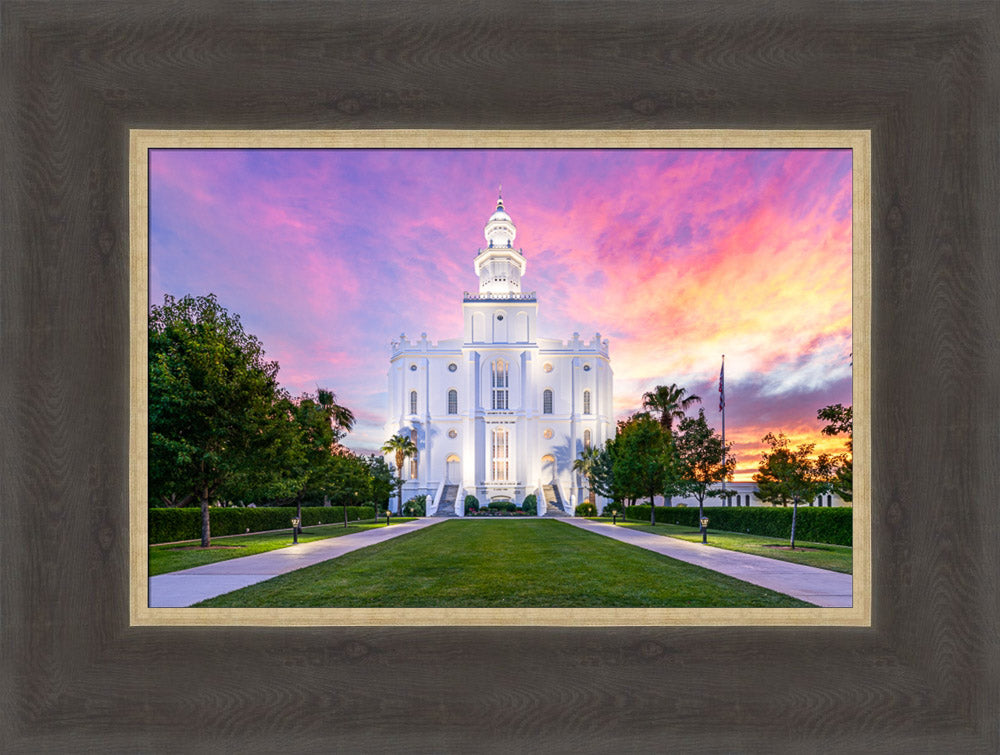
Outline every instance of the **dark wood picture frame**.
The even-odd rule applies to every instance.
[[[903,751],[994,752],[1000,749],[1000,585],[996,543],[1000,394],[998,265],[1000,158],[1000,6],[993,2],[803,3],[514,3],[495,6],[458,3],[78,3],[57,1],[0,4],[0,146],[2,466],[0,470],[0,750],[18,752],[251,750],[255,751]],[[844,128],[872,130],[872,445],[873,623],[871,627],[642,627],[620,628],[453,627],[132,627],[128,620],[128,130],[180,128]]]

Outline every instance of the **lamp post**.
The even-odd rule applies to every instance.
[[[298,537],[298,529],[301,518],[295,517],[291,519],[293,531],[293,545],[298,543],[297,535]]]
[[[709,521],[708,517],[701,517],[700,522],[701,526],[702,540],[703,544],[707,544],[707,529]]]

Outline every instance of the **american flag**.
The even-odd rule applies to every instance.
[[[722,366],[720,370],[719,385],[719,391],[720,395],[719,404],[719,410],[720,412],[724,411],[725,405],[724,380],[724,356],[723,359]]]

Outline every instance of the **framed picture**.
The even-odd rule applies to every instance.
[[[131,138],[132,276],[132,622],[138,624],[605,625],[870,624],[869,310],[870,306],[870,136],[867,132],[771,131],[396,131],[358,133],[135,131]],[[289,505],[297,496],[348,504],[351,488],[396,432],[414,439],[397,500],[424,499],[424,524],[488,513],[544,514],[559,519],[586,505],[590,484],[572,463],[588,449],[611,455],[616,424],[623,449],[657,384],[690,384],[689,425],[683,409],[674,409],[669,434],[680,454],[701,425],[729,449],[731,468],[664,500],[668,478],[653,483],[654,501],[682,518],[693,505],[720,529],[761,534],[779,512],[799,521],[799,542],[745,535],[711,576],[746,577],[749,582],[693,587],[706,572],[667,573],[635,564],[627,580],[608,579],[621,563],[620,545],[586,556],[588,536],[556,546],[548,532],[568,537],[555,522],[482,522],[492,534],[509,531],[510,544],[479,542],[483,527],[470,522],[421,533],[428,554],[398,557],[379,549],[353,553],[351,587],[339,598],[317,573],[336,567],[322,554],[375,534],[362,531],[312,547],[282,533],[160,545],[160,520],[186,514],[191,538],[203,516],[259,518],[272,498]],[[272,477],[243,485],[240,465],[198,448],[201,396],[211,392],[195,342],[176,346],[177,325],[167,323],[154,348],[148,312],[178,311],[186,296],[215,297],[204,306],[233,302],[232,316],[262,338],[289,406],[313,404],[309,386],[330,385],[353,419],[335,434],[337,470],[353,462],[359,472],[317,473],[331,456],[311,457],[298,494],[274,486],[304,458],[265,450]],[[856,408],[857,494],[835,495],[830,484],[804,494],[803,509],[837,501],[839,510],[802,511],[793,497],[768,499],[754,481],[768,438],[796,435],[812,453],[817,442],[842,453],[843,441],[822,436],[821,406]],[[508,175],[507,206],[499,187],[486,186],[470,282],[459,231],[472,221],[474,186],[496,171]],[[844,536],[809,544],[807,515],[844,522]],[[612,538],[641,537],[635,523],[618,528],[578,519],[565,520]],[[154,509],[211,487],[204,510]],[[711,343],[729,352],[728,400],[716,357],[696,363]],[[780,504],[792,509],[723,521],[752,498],[757,507]],[[345,532],[320,508],[309,534],[317,538]],[[221,397],[204,421],[206,449],[217,440]],[[282,597],[278,584],[305,579],[310,596]],[[264,537],[281,550],[234,561]],[[573,555],[580,567],[551,555],[543,566],[528,555],[551,549]],[[415,587],[440,568],[454,578],[422,592]],[[414,334],[421,320],[463,333]],[[548,322],[566,329],[568,341],[544,337]],[[659,532],[691,536],[667,517]],[[605,332],[589,341],[568,330],[585,327]],[[718,390],[717,409],[692,408]],[[525,222],[516,218],[516,193],[523,195]],[[222,396],[238,378],[228,375],[215,392]],[[669,551],[697,566],[701,554]],[[648,491],[620,488],[620,502]],[[613,498],[595,493],[592,501],[603,509]],[[317,568],[291,575],[288,569],[315,562]],[[276,432],[273,443],[289,447],[286,432]],[[222,315],[200,314],[201,327]],[[621,451],[619,465],[639,463]],[[362,485],[355,503],[372,497]],[[493,564],[483,554],[506,553]]]
[[[776,750],[994,752],[1000,748],[996,717],[998,588],[992,536],[998,531],[996,441],[999,374],[995,247],[1000,234],[994,196],[1000,162],[996,135],[998,8],[977,2],[864,4],[550,3],[488,7],[446,3],[314,4],[84,4],[57,2],[0,5],[3,265],[0,286],[2,438],[0,568],[0,728],[6,750],[142,752],[236,749],[263,751],[739,751]],[[130,615],[130,249],[129,140],[132,130],[580,130],[665,131],[691,129],[866,131],[871,133],[871,613],[869,626],[139,626]]]

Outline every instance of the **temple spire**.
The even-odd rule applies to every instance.
[[[499,185],[496,208],[484,227],[484,236],[488,245],[481,250],[475,261],[476,274],[480,279],[480,293],[501,294],[520,293],[520,279],[525,270],[526,264],[522,253],[513,246],[517,231],[512,219],[504,207],[502,196],[502,185]]]

